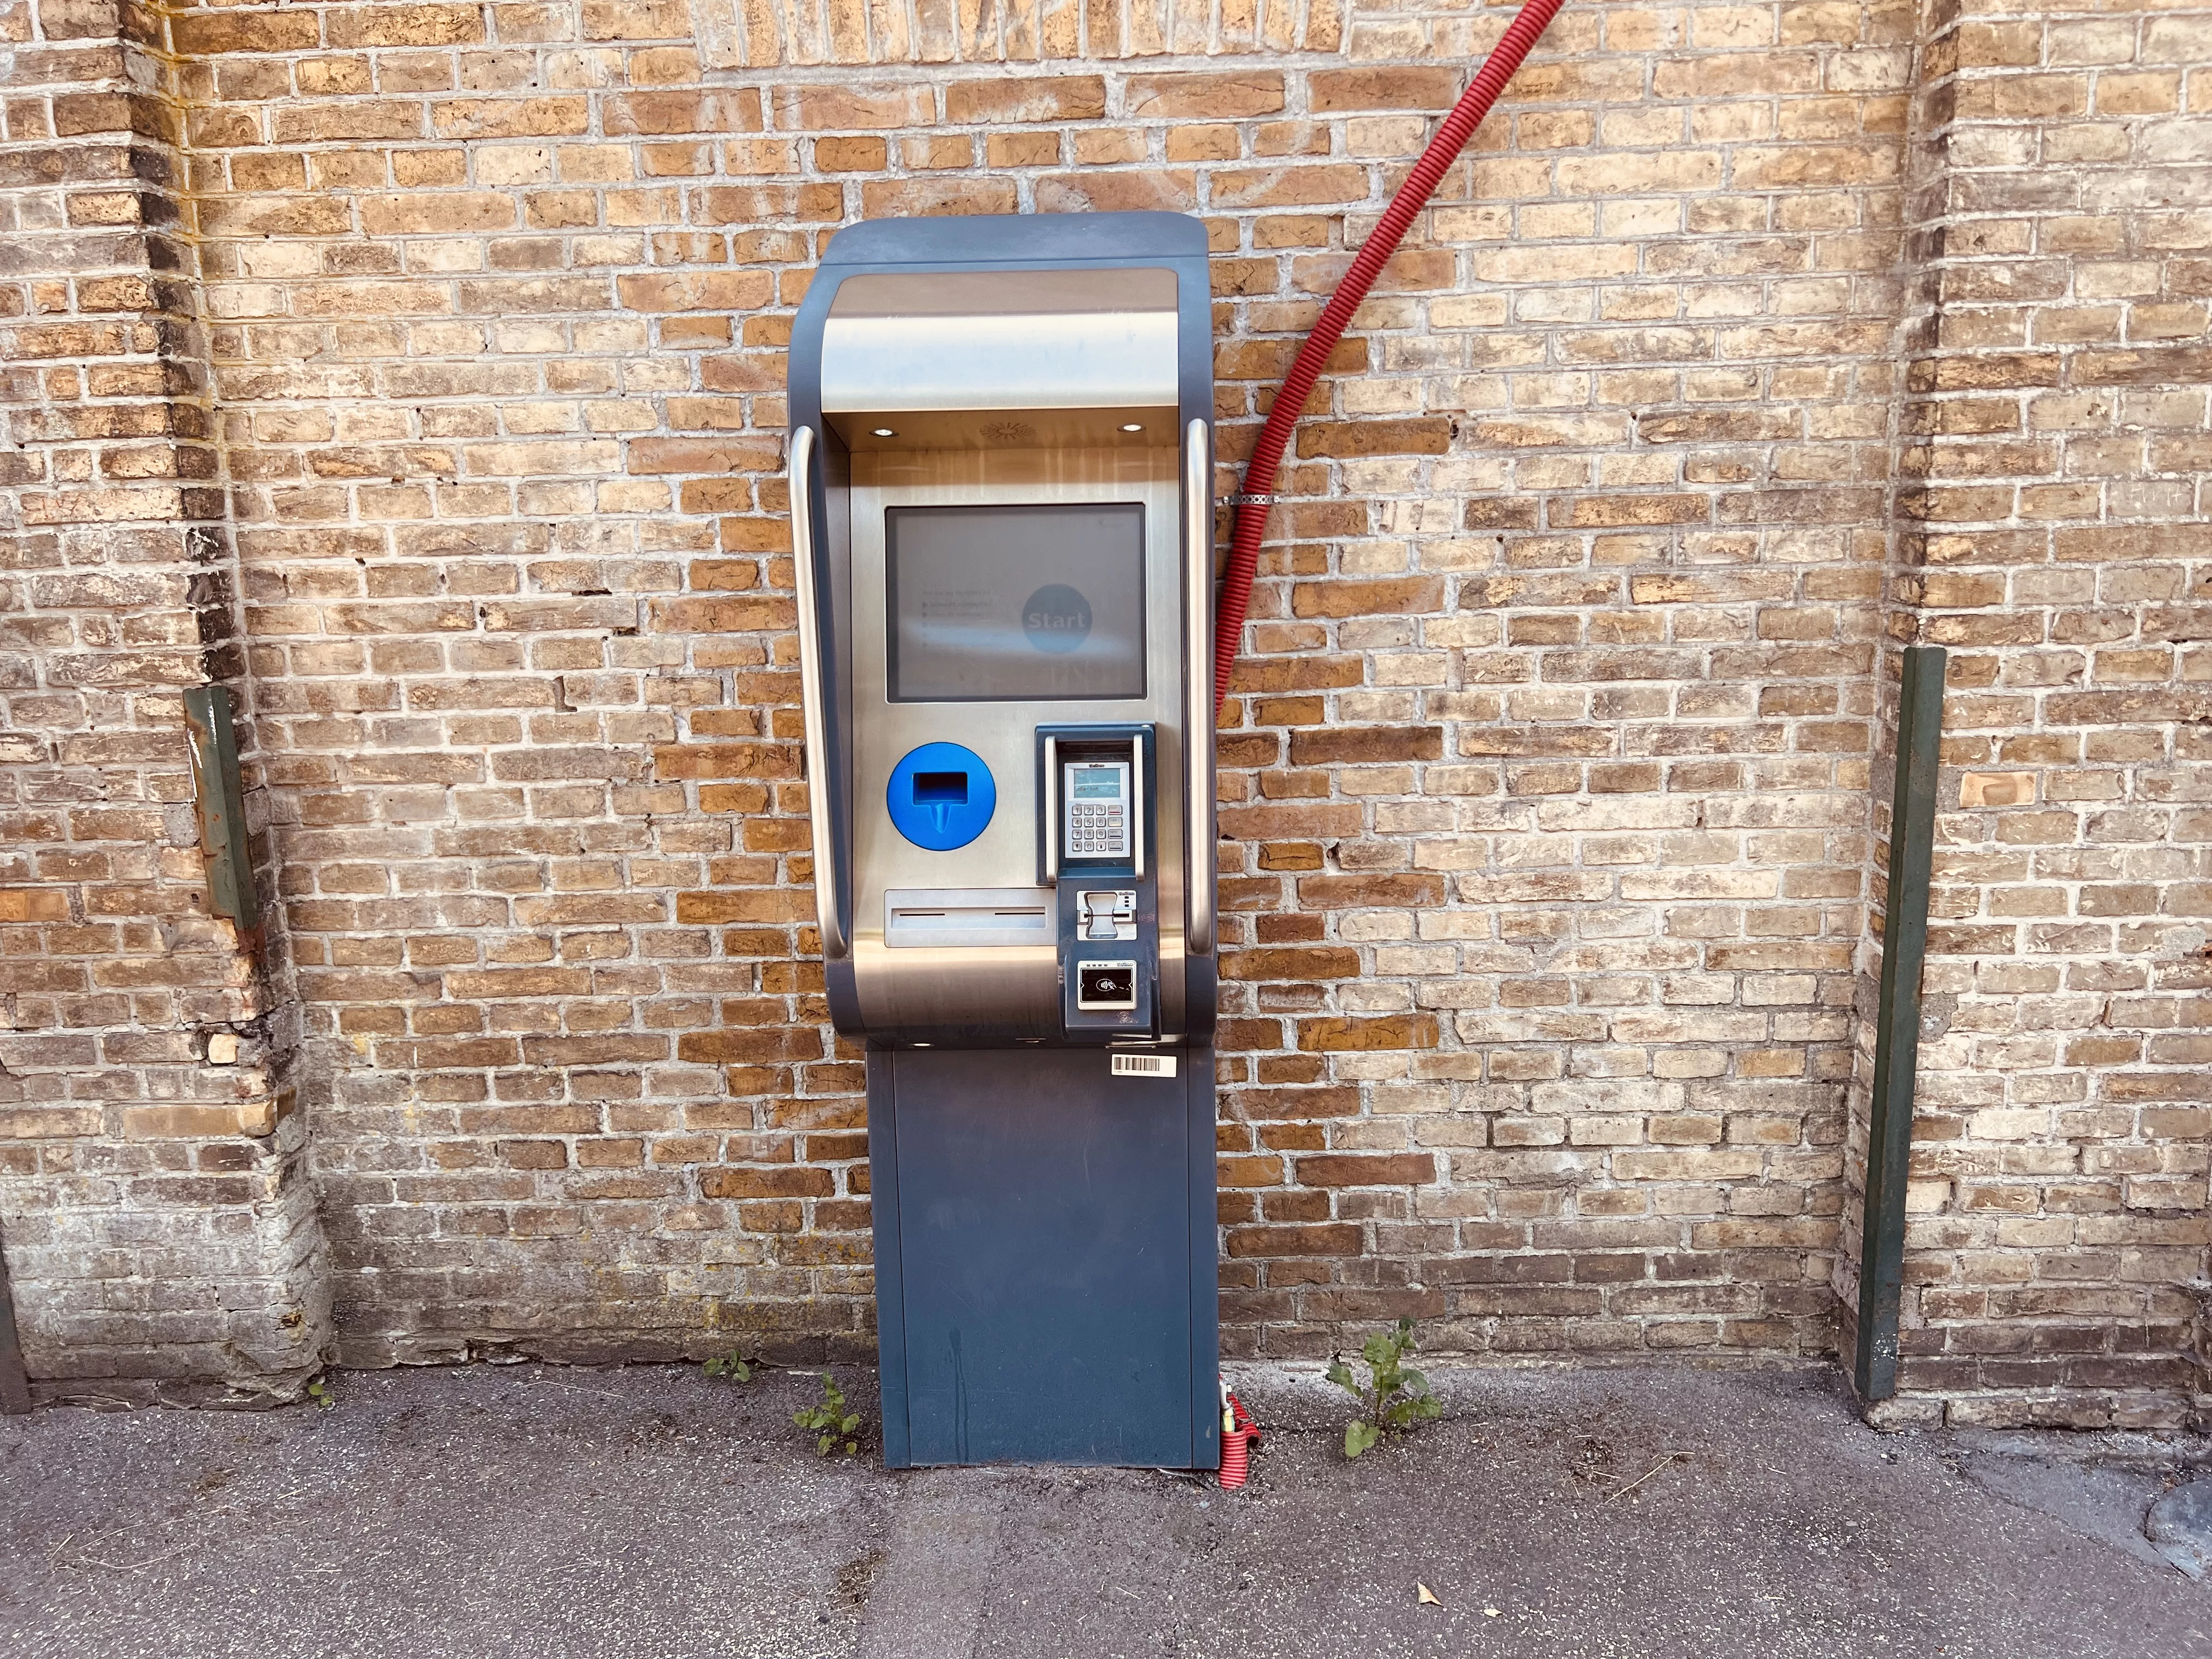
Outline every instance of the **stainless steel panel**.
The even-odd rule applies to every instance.
[[[872,1030],[921,1024],[1021,1024],[1049,1038],[1060,1035],[1058,963],[1054,949],[940,951],[888,945],[885,896],[894,890],[990,888],[1036,872],[1039,798],[1035,733],[1040,725],[1095,722],[1153,722],[1158,744],[1156,839],[1163,1034],[1181,1036],[1186,1009],[1183,951],[1186,748],[1181,465],[1171,412],[1164,412],[1169,442],[1145,449],[863,452],[852,458],[854,935],[851,945],[862,1015]],[[1135,698],[981,703],[889,702],[884,513],[888,507],[1086,501],[1138,501],[1145,510],[1146,694]],[[978,840],[954,852],[930,852],[908,842],[891,823],[884,795],[896,763],[921,743],[961,742],[982,757],[998,783],[998,810]]]
[[[994,1035],[1042,1041],[1057,1041],[1062,1031],[1056,949],[1050,944],[1033,948],[856,949],[856,974],[865,1016],[871,1030],[914,1031],[988,1025]]]
[[[852,275],[838,285],[830,314],[839,319],[962,315],[1025,315],[1176,310],[1178,295],[1175,271],[1164,267],[1097,267],[1006,270],[930,270]]]
[[[888,949],[1055,946],[1055,893],[1048,887],[993,889],[895,890],[885,893],[885,943]]]
[[[824,413],[886,410],[1000,410],[1022,408],[1128,408],[1175,404],[1178,391],[1176,279],[1169,270],[1121,269],[1043,271],[941,271],[859,275],[841,283],[824,326],[820,386]]]
[[[905,453],[967,448],[998,452],[1015,449],[1095,447],[1145,449],[1175,441],[1178,413],[1173,407],[1092,408],[995,407],[976,410],[919,410],[908,408],[879,406],[864,410],[831,412],[824,422],[851,450]]]

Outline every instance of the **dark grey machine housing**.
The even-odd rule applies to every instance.
[[[888,1466],[1021,1462],[1208,1468],[1218,1465],[1211,636],[1212,350],[1206,230],[1184,215],[1140,213],[886,220],[840,231],[798,313],[789,356],[792,479],[815,865],[828,1000],[838,1030],[866,1042],[884,1454]],[[891,695],[885,513],[919,502],[1027,502],[1104,499],[1145,502],[1145,697],[1133,702],[922,702]],[[922,741],[969,745],[996,784],[996,817],[974,846],[933,854],[887,828],[885,768]],[[1140,838],[1127,861],[1058,860],[1055,743],[1075,753],[1126,753],[1141,774]],[[976,307],[1002,308],[975,326],[1038,350],[1008,350],[1005,393],[989,385],[988,353],[933,362],[932,341],[957,341]],[[1079,1006],[1071,963],[1112,994],[1124,949],[1136,965],[1128,1008]],[[1110,922],[1084,910],[1118,890],[1129,921],[1118,947],[1081,930]],[[1139,343],[1126,365],[1095,348],[1123,309]],[[918,916],[942,929],[950,949],[902,950]],[[1050,380],[1062,328],[1071,340],[1064,392]]]

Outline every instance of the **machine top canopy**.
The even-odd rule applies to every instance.
[[[994,270],[931,270],[911,272],[861,274],[847,277],[839,284],[829,313],[833,319],[861,318],[1089,314],[1125,312],[1175,312],[1177,298],[1175,273],[1167,269],[1139,267]]]
[[[1013,270],[927,270],[854,275],[841,282],[824,324],[821,362],[821,405],[825,415],[892,411],[1174,407],[1179,389],[1177,276],[1170,270],[1139,267]]]

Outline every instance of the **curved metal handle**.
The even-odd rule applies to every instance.
[[[1042,744],[1043,787],[1044,884],[1056,886],[1059,877],[1060,853],[1060,809],[1058,797],[1058,777],[1057,738],[1047,735]]]
[[[1146,854],[1145,823],[1146,818],[1145,805],[1146,799],[1145,786],[1144,746],[1142,736],[1139,735],[1131,743],[1131,788],[1127,819],[1130,840],[1133,878],[1141,881],[1145,875]]]
[[[801,678],[802,706],[818,928],[824,960],[842,960],[848,950],[837,893],[838,860],[834,844],[828,785],[830,763],[825,733],[822,654],[811,508],[811,470],[817,436],[812,428],[801,426],[793,434],[788,472]]]
[[[1211,955],[1215,946],[1215,830],[1213,651],[1212,609],[1213,505],[1210,434],[1205,420],[1192,420],[1186,428],[1183,487],[1185,515],[1186,702],[1183,738],[1186,755],[1187,902],[1186,951],[1195,955]]]

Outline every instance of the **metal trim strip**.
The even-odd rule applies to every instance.
[[[1212,501],[1209,429],[1204,420],[1193,420],[1186,428],[1184,464],[1185,613],[1187,651],[1183,732],[1187,766],[1184,819],[1188,836],[1184,875],[1187,903],[1186,951],[1193,956],[1211,955],[1215,944],[1213,730],[1214,725],[1212,629],[1211,625]]]
[[[848,951],[838,891],[841,865],[831,823],[829,749],[825,732],[821,636],[813,528],[811,465],[816,442],[814,428],[802,425],[793,433],[789,459],[789,491],[801,674],[802,708],[818,931],[824,961],[842,960]]]

